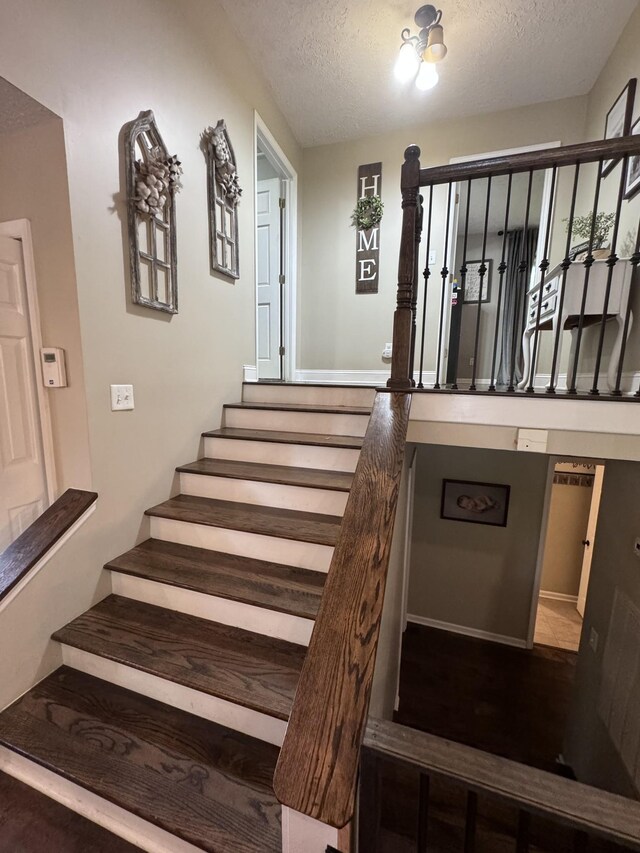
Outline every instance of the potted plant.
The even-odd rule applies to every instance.
[[[574,218],[571,224],[571,235],[585,240],[586,244],[579,247],[580,254],[576,254],[574,260],[579,261],[585,259],[590,251],[595,259],[607,258],[610,253],[610,246],[606,245],[612,227],[615,221],[615,214],[600,212],[595,215],[595,225],[593,220],[594,214],[592,210],[586,215]],[[567,224],[567,231],[569,228],[569,220],[563,219]],[[593,243],[591,241],[593,232]]]

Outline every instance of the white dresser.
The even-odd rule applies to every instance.
[[[536,331],[566,329],[572,330],[572,344],[569,364],[572,365],[577,337],[577,330],[584,290],[585,268],[582,262],[574,262],[568,269],[564,283],[565,297],[561,298],[563,283],[563,271],[560,264],[549,273],[541,284],[539,278],[527,293],[526,325],[523,337],[523,378],[517,387],[521,389],[529,386],[533,367],[532,358]],[[607,320],[614,319],[617,324],[617,334],[609,362],[606,366],[609,390],[613,390],[621,351],[625,317],[629,297],[631,277],[633,269],[628,259],[618,261],[614,267],[607,310]],[[583,328],[599,322],[602,316],[609,269],[605,260],[596,260],[591,268],[585,306]],[[556,369],[556,382],[562,344],[561,334]],[[631,329],[633,318],[631,314],[627,335]],[[538,354],[541,348],[538,342]]]

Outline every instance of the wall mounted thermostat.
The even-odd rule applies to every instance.
[[[64,350],[60,348],[41,348],[41,358],[43,381],[45,387],[67,387],[65,356]]]

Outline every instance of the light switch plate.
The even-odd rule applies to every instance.
[[[110,385],[111,397],[111,411],[134,410],[134,397],[132,385]]]
[[[436,261],[436,250],[432,249],[429,251],[429,255],[428,262],[430,266],[435,265]]]

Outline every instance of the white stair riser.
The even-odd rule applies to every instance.
[[[334,547],[262,535],[163,518],[151,517],[150,537],[246,557],[265,560],[291,566],[324,572],[328,571]]]
[[[203,718],[278,746],[282,745],[286,727],[286,722],[270,716],[151,674],[65,644],[61,644],[64,664],[78,670]]]
[[[302,645],[308,645],[314,624],[312,620],[240,602],[165,584],[151,580],[112,571],[112,591],[117,595],[235,627]]]
[[[211,437],[206,437],[204,442],[205,456],[213,458],[328,470],[351,472],[355,471],[360,450],[353,449],[245,440],[241,439],[226,439]]]
[[[224,425],[228,427],[249,429],[282,431],[337,435],[358,436],[364,436],[369,419],[369,415],[348,415],[329,413],[282,411],[255,409],[225,408],[224,413]]]
[[[376,392],[374,388],[365,387],[359,388],[333,386],[329,387],[311,384],[305,385],[275,385],[256,383],[243,384],[243,401],[249,402],[277,403],[311,405],[340,406],[372,406]]]
[[[194,495],[223,500],[339,516],[343,515],[349,493],[328,490],[285,485],[196,474],[180,473],[180,494]]]
[[[148,853],[202,853],[202,850],[178,838],[172,834],[51,771],[0,745],[0,770],[26,784],[43,794]]]

